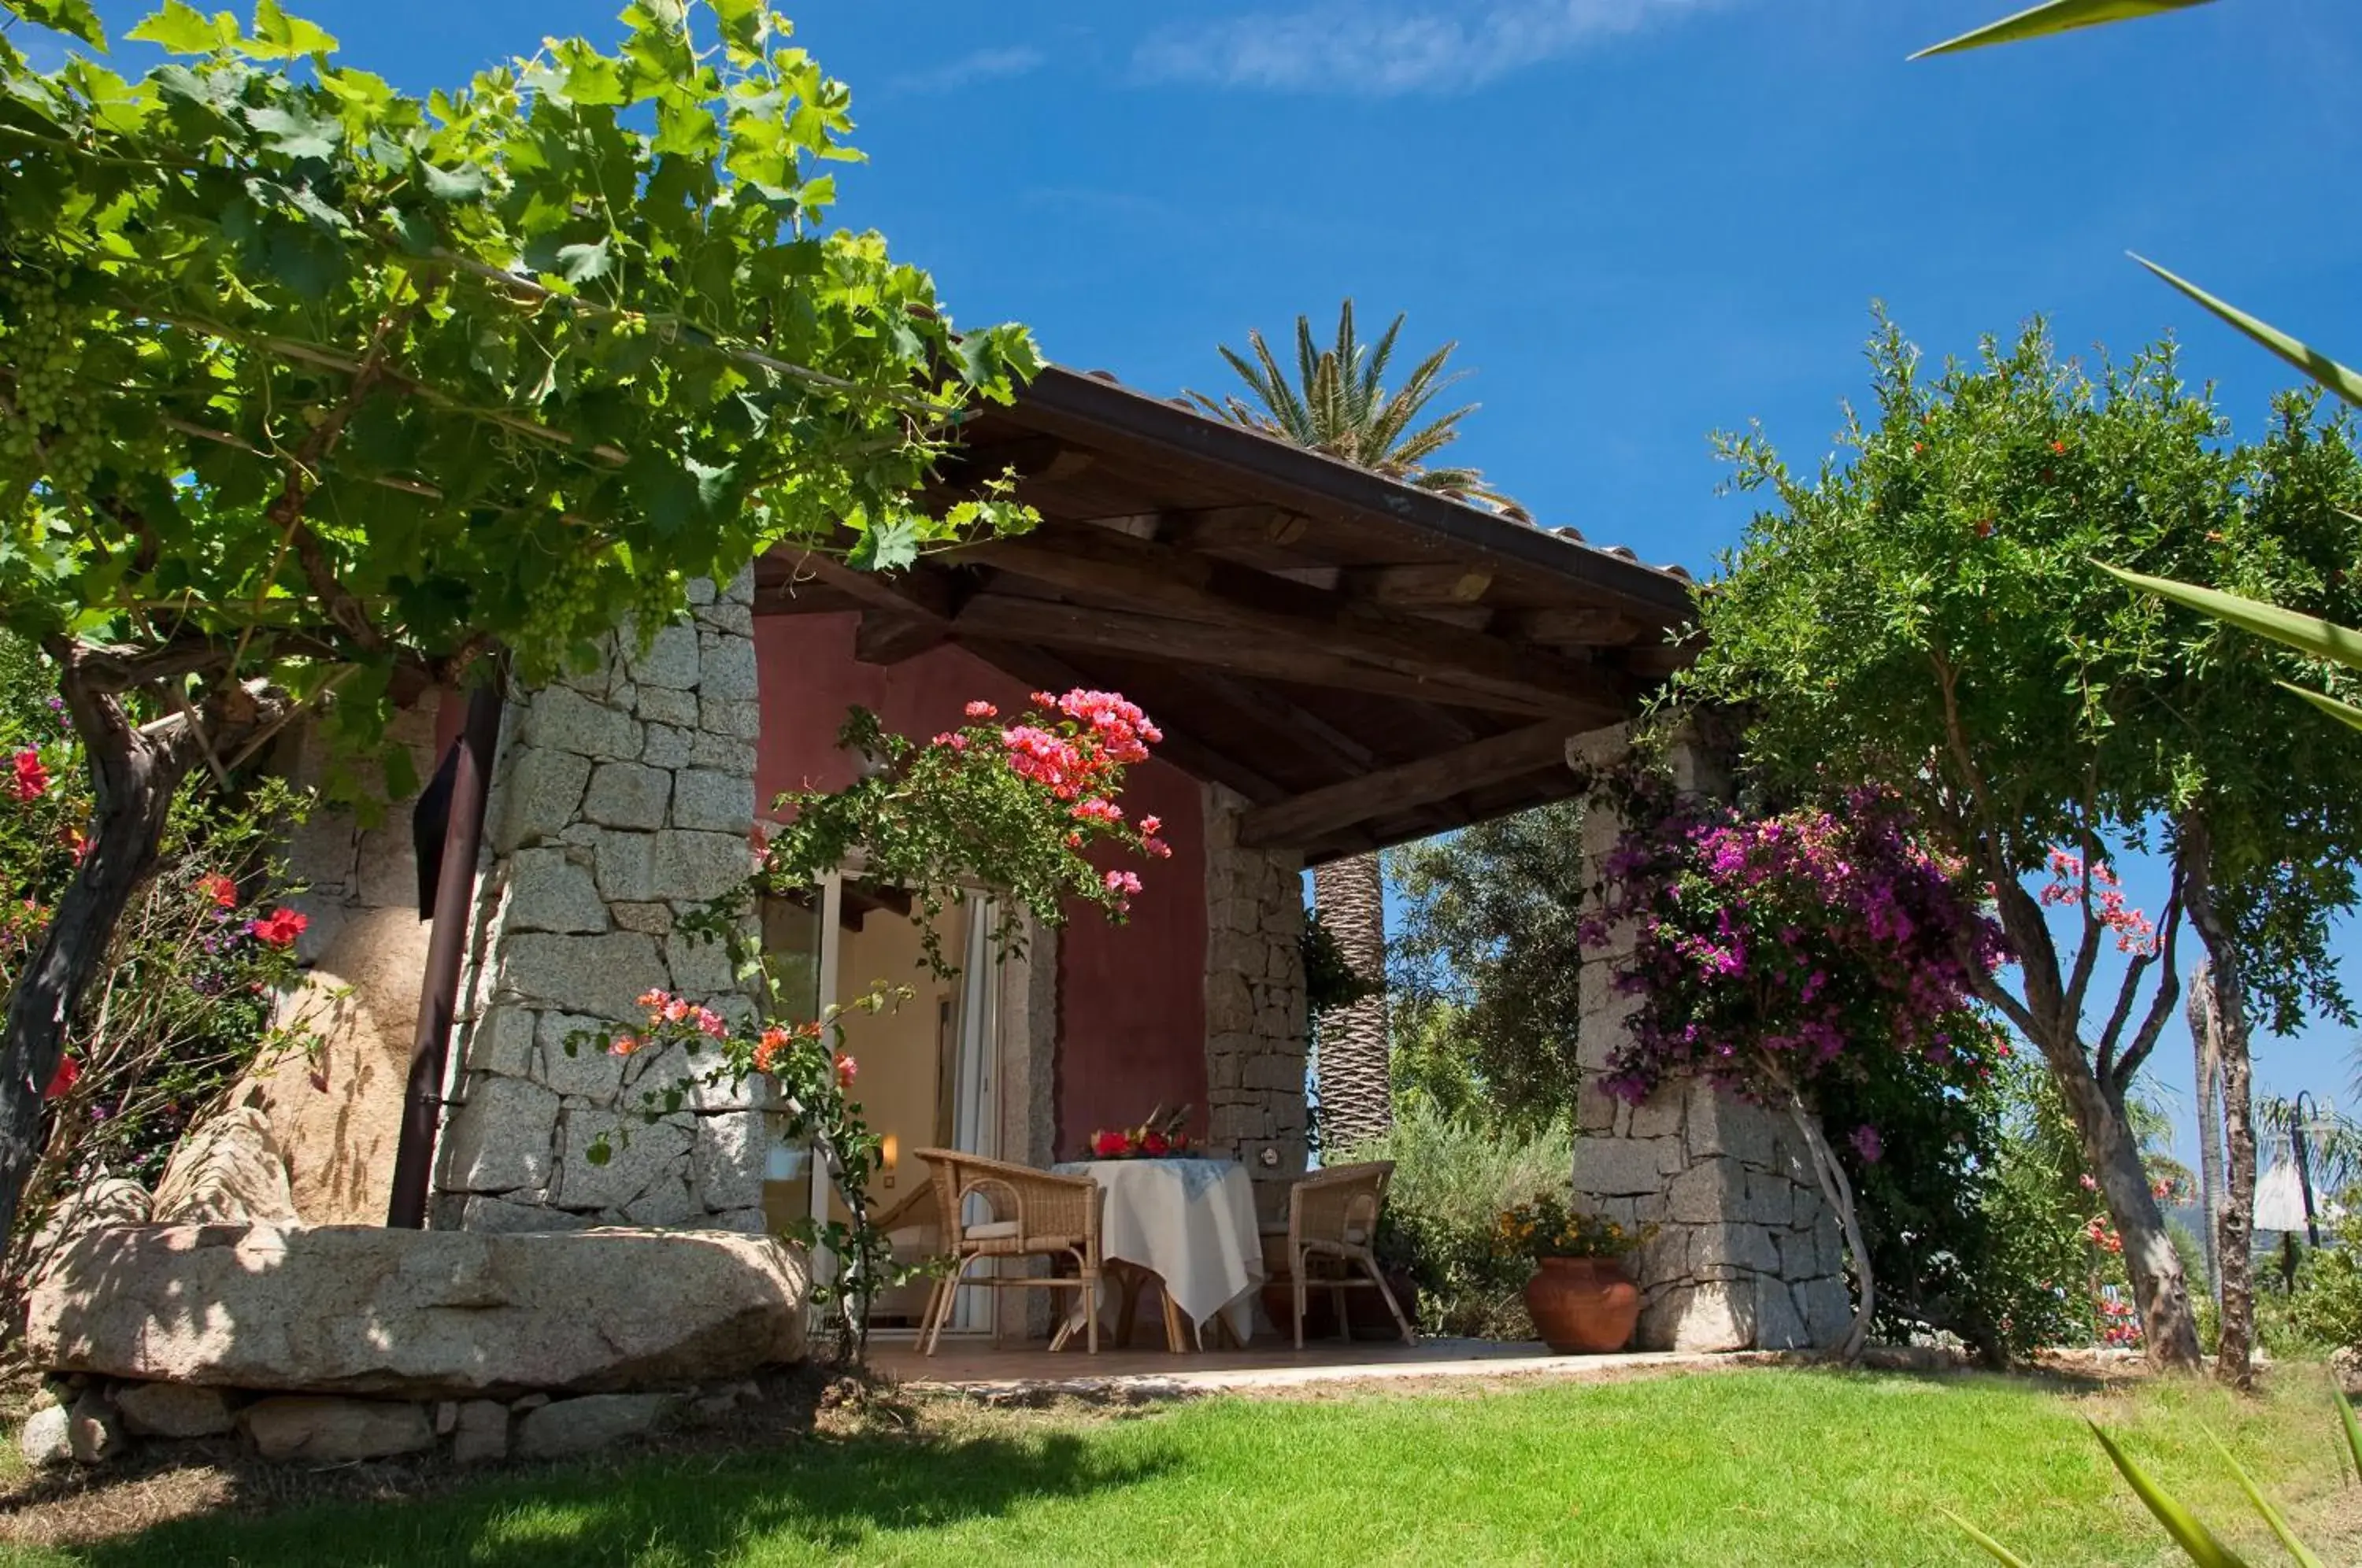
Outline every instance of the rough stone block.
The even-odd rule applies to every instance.
[[[597,1223],[593,1219],[546,1206],[544,1194],[523,1194],[517,1198],[530,1197],[533,1200],[478,1195],[467,1197],[457,1211],[456,1228],[464,1231],[498,1235],[577,1231],[592,1228]]]
[[[386,825],[362,833],[358,839],[357,902],[371,908],[416,907],[419,871],[413,840],[410,806],[406,802],[391,810]]]
[[[571,860],[564,849],[537,848],[519,850],[511,861],[511,880],[506,924],[510,931],[592,934],[608,929],[608,915],[589,867]]]
[[[643,721],[682,728],[694,728],[698,722],[697,697],[693,691],[644,684],[635,692],[635,712]]]
[[[752,867],[751,852],[744,834],[674,831],[657,835],[654,875],[654,898],[701,901],[716,898],[745,880]]]
[[[615,1021],[578,1014],[551,1011],[541,1014],[537,1031],[539,1059],[538,1081],[560,1096],[583,1099],[602,1106],[612,1106],[622,1089],[624,1059],[599,1046],[598,1035],[616,1030]],[[568,1036],[588,1033],[568,1051]]]
[[[750,1110],[697,1117],[692,1168],[698,1202],[704,1209],[721,1211],[760,1206],[768,1149],[763,1113]]]
[[[656,900],[656,834],[601,830],[593,845],[594,882],[602,898],[612,901],[649,903]]]
[[[1772,1158],[1775,1140],[1771,1114],[1760,1108],[1746,1104],[1698,1079],[1688,1085],[1687,1132],[1690,1154],[1696,1159],[1722,1154],[1749,1164],[1769,1165]]]
[[[1665,1185],[1658,1160],[1660,1140],[1641,1141],[1624,1139],[1580,1139],[1576,1142],[1573,1185],[1576,1193],[1606,1197],[1654,1193]]]
[[[685,1183],[690,1132],[671,1120],[649,1124],[634,1116],[622,1116],[601,1110],[568,1109],[563,1113],[561,1137],[564,1153],[551,1198],[557,1206],[582,1210],[620,1210],[668,1176]],[[603,1147],[607,1154],[603,1164],[593,1163],[592,1150]]]
[[[625,1224],[649,1228],[673,1228],[702,1222],[703,1208],[696,1199],[691,1179],[686,1169],[678,1169],[659,1178],[653,1186],[622,1208],[621,1216]]]
[[[693,727],[682,727],[651,723],[647,726],[641,759],[649,766],[672,771],[690,764],[698,733]]]
[[[697,1231],[487,1235],[458,1231],[218,1225],[96,1231],[75,1244],[34,1286],[23,1343],[36,1366],[114,1377],[243,1388],[427,1399],[637,1390],[738,1375],[801,1356],[806,1276],[801,1256],[767,1239]],[[431,1422],[413,1408],[431,1441]]]
[[[725,832],[743,838],[754,822],[755,791],[751,774],[735,774],[692,768],[679,772],[674,780],[672,820],[676,827]]]
[[[522,743],[534,747],[568,752],[596,759],[627,758],[638,756],[642,743],[641,726],[628,714],[564,686],[545,688],[533,693],[519,734]]]
[[[241,1105],[219,1112],[183,1138],[169,1160],[157,1187],[150,1217],[158,1224],[240,1220],[292,1220],[297,1217],[286,1166],[269,1119],[259,1109]]]
[[[1676,1137],[1681,1133],[1683,1111],[1683,1097],[1677,1089],[1670,1089],[1653,1096],[1647,1101],[1631,1109],[1628,1135],[1643,1138]]]
[[[1638,1342],[1647,1348],[1690,1352],[1720,1352],[1750,1348],[1754,1342],[1754,1286],[1752,1283],[1711,1282],[1691,1286],[1676,1286],[1644,1308]]]
[[[129,1443],[118,1416],[109,1401],[94,1387],[82,1393],[68,1410],[66,1431],[70,1453],[75,1463],[85,1465],[96,1465],[119,1457]]]
[[[524,999],[608,1020],[630,1021],[642,1014],[636,999],[649,988],[662,986],[668,977],[653,937],[642,933],[613,932],[597,935],[561,935],[534,933],[509,935],[502,945],[500,985],[504,991]]]
[[[754,646],[750,638],[708,631],[700,635],[700,691],[702,698],[754,701],[757,696],[757,668]]]
[[[281,1396],[263,1399],[242,1412],[241,1422],[259,1452],[266,1459],[343,1463],[389,1456],[432,1448],[436,1435],[424,1408],[414,1403],[306,1396]]]
[[[556,834],[576,821],[592,765],[586,757],[557,750],[520,746],[498,791],[491,815],[492,845],[501,854]]]
[[[635,635],[624,634],[625,667],[635,684],[681,690],[696,689],[700,682],[700,664],[697,631],[687,623],[677,623],[659,628],[643,647]]]
[[[1746,1170],[1733,1160],[1714,1158],[1700,1162],[1677,1176],[1666,1189],[1669,1217],[1685,1225],[1715,1223],[1737,1218],[1744,1208]]]
[[[1823,1277],[1796,1284],[1793,1288],[1804,1319],[1807,1343],[1817,1348],[1840,1344],[1850,1329],[1854,1309],[1852,1294],[1847,1283],[1840,1277]]]
[[[509,1414],[507,1407],[493,1400],[467,1400],[458,1405],[452,1435],[452,1459],[459,1464],[495,1463],[506,1459],[509,1447]]]
[[[757,767],[756,748],[750,741],[714,734],[704,731],[697,731],[690,745],[687,763],[692,767],[716,771],[751,779]]]
[[[444,1138],[442,1186],[447,1189],[488,1193],[546,1187],[552,1171],[551,1139],[559,1109],[557,1097],[546,1088],[520,1078],[490,1077],[473,1083],[466,1103],[453,1113]]]
[[[535,1074],[534,1049],[536,1014],[530,1009],[511,1003],[495,1003],[475,1024],[466,1049],[465,1066],[474,1071],[511,1077],[529,1077]]]
[[[756,701],[705,696],[701,698],[701,728],[714,734],[747,740],[756,739],[761,734],[760,707]]]
[[[39,1469],[65,1464],[73,1459],[70,1431],[70,1413],[64,1406],[51,1405],[33,1412],[20,1430],[18,1440],[19,1451],[28,1467]]]
[[[641,932],[661,936],[672,932],[676,918],[669,905],[659,902],[618,902],[609,906],[610,916],[620,929]]]
[[[750,607],[733,603],[717,603],[695,611],[695,618],[700,625],[741,637],[751,637],[753,630],[753,616]]]
[[[531,1460],[564,1457],[594,1452],[623,1441],[654,1432],[673,1406],[670,1396],[642,1393],[638,1395],[601,1395],[557,1401],[526,1413],[517,1428],[516,1451],[520,1458]]]
[[[1692,1235],[1687,1266],[1693,1275],[1700,1278],[1726,1277],[1736,1271],[1777,1275],[1783,1264],[1780,1251],[1770,1231],[1760,1227],[1740,1223],[1701,1225]]]
[[[652,831],[664,826],[673,783],[668,773],[639,762],[621,761],[602,763],[591,775],[579,812],[588,821],[610,827]]]
[[[174,1383],[134,1383],[118,1386],[112,1397],[127,1430],[135,1435],[190,1440],[232,1431],[236,1419],[221,1389]]]
[[[1796,1306],[1788,1283],[1772,1276],[1759,1276],[1756,1281],[1755,1348],[1766,1351],[1810,1349],[1814,1343],[1805,1320]]]
[[[696,935],[676,932],[665,938],[664,946],[674,990],[690,999],[704,1002],[739,988],[727,947],[719,940],[701,940]]]

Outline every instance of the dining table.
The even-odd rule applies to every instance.
[[[1251,1339],[1255,1295],[1264,1276],[1253,1186],[1245,1167],[1234,1160],[1189,1157],[1137,1157],[1060,1163],[1052,1168],[1059,1175],[1089,1176],[1105,1193],[1101,1230],[1101,1263],[1118,1289],[1099,1305],[1120,1309],[1120,1331],[1128,1330],[1138,1274],[1153,1275],[1162,1285],[1169,1349],[1178,1352],[1191,1342],[1203,1348],[1205,1329],[1220,1320],[1241,1346]]]

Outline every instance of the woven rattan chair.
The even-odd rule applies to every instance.
[[[1071,1177],[950,1150],[924,1147],[914,1152],[929,1167],[940,1210],[942,1232],[953,1266],[936,1281],[921,1332],[922,1353],[933,1355],[962,1284],[994,1289],[1078,1289],[1082,1297],[1081,1322],[1090,1354],[1098,1351],[1103,1189],[1089,1177]],[[970,1281],[963,1277],[976,1261],[1033,1255],[1070,1256],[1078,1264],[1079,1278],[986,1275]],[[977,1224],[962,1222],[970,1198],[980,1198],[994,1218]],[[1062,1349],[1077,1325],[1071,1317],[1050,1342],[1052,1350]]]
[[[1394,1164],[1381,1161],[1323,1169],[1294,1184],[1290,1192],[1286,1243],[1293,1297],[1295,1347],[1302,1350],[1308,1288],[1317,1283],[1331,1290],[1340,1335],[1352,1338],[1344,1292],[1349,1288],[1376,1288],[1394,1317],[1406,1344],[1416,1344],[1416,1333],[1380,1271],[1372,1248]],[[1325,1276],[1315,1281],[1310,1271],[1314,1259],[1321,1260]],[[1368,1277],[1352,1277],[1355,1267]]]

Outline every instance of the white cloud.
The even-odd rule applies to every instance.
[[[1475,87],[1502,75],[1678,19],[1722,0],[1493,0],[1458,5],[1325,0],[1304,9],[1243,15],[1203,25],[1165,27],[1139,46],[1134,62],[1148,77],[1253,88],[1347,92],[1369,94],[1449,92]]]
[[[1029,74],[1046,62],[1046,56],[1037,48],[1021,45],[980,50],[933,67],[899,76],[891,83],[898,90],[938,94],[978,83]]]

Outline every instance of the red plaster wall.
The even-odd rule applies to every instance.
[[[1145,883],[1124,926],[1111,926],[1093,911],[1075,912],[1059,938],[1058,1062],[1054,1090],[1059,1155],[1068,1158],[1095,1128],[1138,1122],[1156,1106],[1193,1106],[1193,1131],[1205,1131],[1204,969],[1207,938],[1201,799],[1198,781],[1168,764],[1153,760],[1131,770],[1122,801],[1131,816],[1159,815],[1172,858],[1142,864],[1126,859]],[[840,788],[853,778],[852,762],[833,743],[849,704],[876,710],[888,729],[922,737],[958,725],[965,702],[982,696],[1011,712],[1025,705],[1026,688],[961,649],[945,646],[889,668],[862,664],[852,657],[855,614],[757,617],[755,626],[763,730],[757,741],[756,796],[766,810],[780,791]]]

